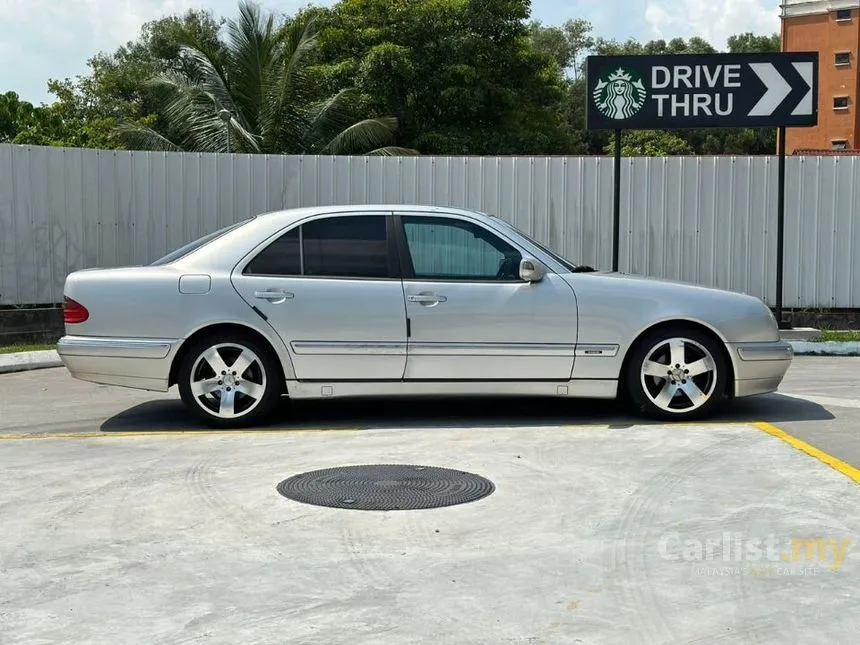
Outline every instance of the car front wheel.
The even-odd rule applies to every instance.
[[[278,376],[279,372],[270,352],[256,340],[236,335],[218,335],[197,342],[186,354],[181,364],[178,381],[181,398],[187,407],[209,425],[221,428],[246,427],[265,420],[276,406],[282,391]]]
[[[685,420],[705,417],[712,412],[723,400],[726,389],[728,367],[719,343],[705,333],[694,329],[678,328],[667,328],[650,333],[638,343],[628,364],[626,377],[627,391],[637,411],[650,417],[665,420]]]

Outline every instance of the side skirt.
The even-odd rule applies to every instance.
[[[613,379],[593,380],[579,379],[568,381],[371,381],[329,382],[287,381],[288,395],[294,399],[309,399],[363,397],[465,396],[497,396],[554,397],[614,399],[618,392],[618,381]]]

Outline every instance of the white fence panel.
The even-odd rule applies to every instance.
[[[418,203],[466,207],[492,213],[517,226],[565,257],[603,269],[611,267],[613,160],[603,157],[301,157],[105,151],[0,145],[0,305],[60,302],[65,275],[79,268],[144,264],[195,238],[253,214],[298,206],[361,203]],[[625,158],[622,167],[620,269],[626,272],[676,279],[750,293],[775,303],[777,164],[774,157]],[[860,308],[860,161],[860,157],[791,157],[787,164],[785,306]]]

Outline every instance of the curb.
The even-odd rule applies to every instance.
[[[50,368],[64,367],[64,364],[55,350],[46,350],[47,351],[11,353],[13,354],[0,354],[0,374]],[[860,356],[860,342],[845,342],[829,341],[821,342],[795,341],[788,341],[792,347],[796,356]]]
[[[790,341],[796,355],[819,356],[860,356],[860,342],[849,342],[827,341],[818,342],[798,341]]]
[[[46,351],[25,352],[6,354],[0,354],[0,374],[50,368],[61,367],[64,365],[58,354],[55,350],[44,350]]]

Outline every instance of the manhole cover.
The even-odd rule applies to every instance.
[[[470,473],[443,468],[409,465],[361,465],[325,469],[299,474],[281,482],[277,487],[279,493],[294,501],[321,506],[362,510],[408,510],[444,507],[476,501],[491,494],[495,488],[491,481]]]

